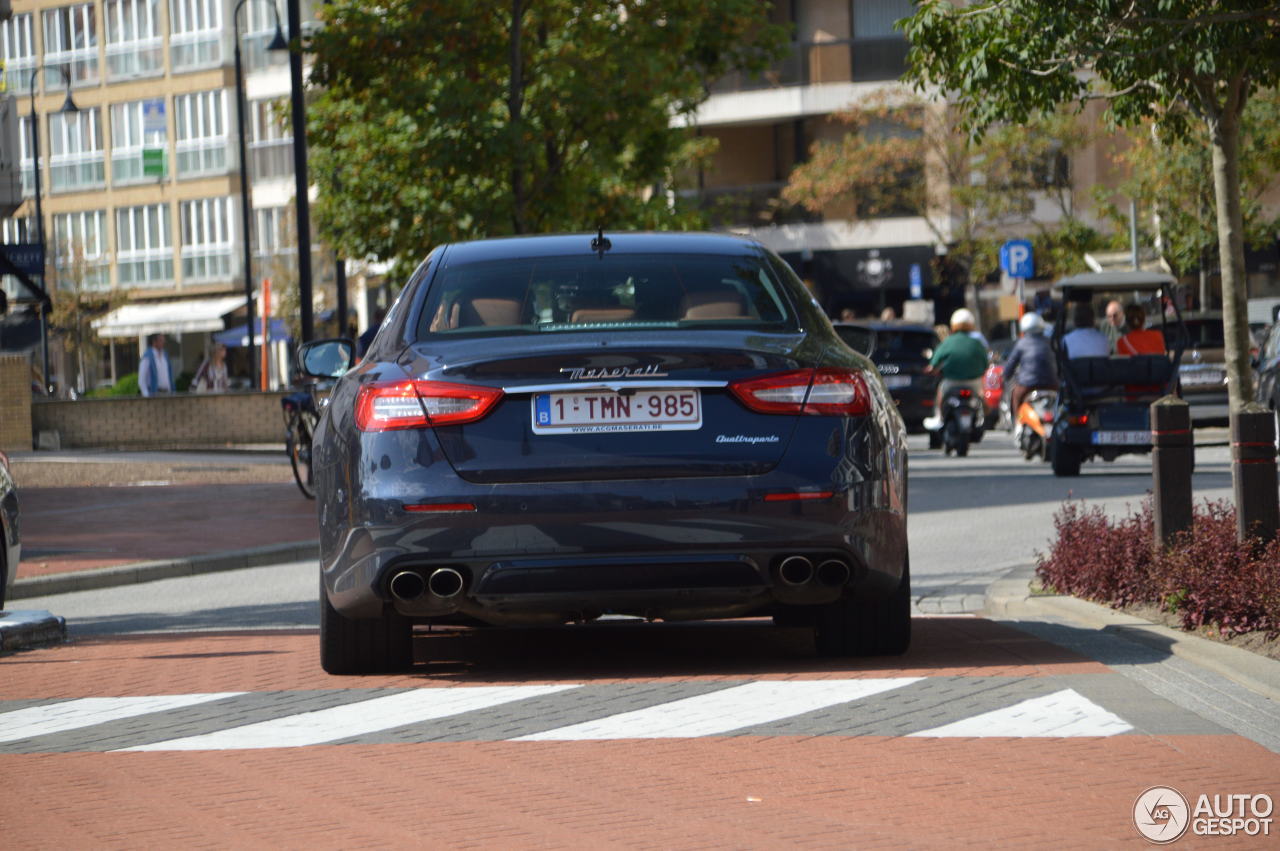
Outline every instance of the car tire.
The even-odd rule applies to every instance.
[[[908,560],[904,565],[902,578],[897,588],[889,596],[847,597],[817,608],[814,624],[814,638],[818,654],[824,656],[878,656],[901,655],[909,649],[911,634],[911,588]]]
[[[389,610],[378,619],[349,619],[340,614],[330,603],[322,581],[320,591],[320,656],[322,669],[330,674],[339,675],[386,673],[405,670],[412,664],[412,623],[394,610]]]
[[[1073,477],[1079,475],[1083,458],[1083,452],[1077,447],[1065,444],[1060,441],[1051,442],[1050,457],[1051,465],[1054,475],[1060,477]]]

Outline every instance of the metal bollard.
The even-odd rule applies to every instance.
[[[1280,521],[1280,494],[1277,484],[1275,432],[1276,422],[1274,414],[1260,404],[1251,402],[1230,414],[1234,493],[1237,521],[1237,540],[1255,537],[1267,543],[1275,537]]]
[[[1182,531],[1190,530],[1192,525],[1192,473],[1194,465],[1194,446],[1189,407],[1185,401],[1174,396],[1165,396],[1150,405],[1152,442],[1154,537],[1156,544],[1166,548],[1171,546],[1176,535]]]

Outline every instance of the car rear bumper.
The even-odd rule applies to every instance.
[[[765,495],[796,491],[790,477],[774,474],[760,477],[666,482],[647,481],[465,487],[439,502],[475,504],[475,510],[448,514],[406,512],[399,502],[379,501],[369,515],[379,519],[350,527],[321,557],[324,581],[332,606],[347,617],[379,617],[388,607],[417,618],[468,615],[490,623],[560,622],[612,612],[670,619],[735,616],[766,609],[774,603],[813,604],[834,600],[846,591],[886,594],[897,585],[906,556],[905,506],[900,495],[878,482],[857,483],[824,499],[766,502]]]

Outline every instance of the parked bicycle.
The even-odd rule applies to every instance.
[[[281,399],[283,414],[286,426],[285,435],[285,450],[290,460],[296,484],[307,499],[315,499],[311,460],[313,438],[318,420],[318,408],[315,392],[315,383],[307,384],[305,390],[289,394]]]

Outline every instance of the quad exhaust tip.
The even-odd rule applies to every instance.
[[[434,596],[444,599],[452,598],[462,591],[464,584],[463,576],[455,568],[437,568],[433,571],[427,581],[427,587]]]
[[[811,560],[803,556],[790,556],[782,561],[778,569],[779,578],[785,584],[793,586],[803,585],[811,581],[814,575],[814,568]]]
[[[402,602],[413,602],[428,594],[441,599],[449,599],[460,593],[464,586],[464,579],[460,572],[452,568],[445,567],[433,570],[425,579],[418,570],[403,570],[395,574],[389,582],[389,590],[393,597]]]
[[[398,600],[408,602],[420,598],[426,591],[427,586],[421,575],[417,572],[405,570],[395,574],[390,581],[389,588],[392,595]]]
[[[819,564],[816,571],[817,580],[822,585],[828,587],[837,587],[845,585],[851,577],[851,572],[848,564],[838,559],[828,559]]]

